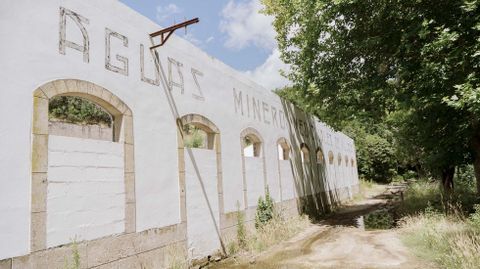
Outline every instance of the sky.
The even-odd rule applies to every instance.
[[[246,75],[259,84],[269,90],[288,85],[288,80],[280,75],[279,70],[288,70],[288,66],[281,61],[275,38],[276,33],[272,25],[273,18],[260,13],[262,6],[259,0],[131,0],[119,0],[125,4],[163,27],[169,26],[192,18],[199,17],[200,23],[188,27],[186,35],[183,29],[175,32],[178,36],[185,38],[204,51]]]

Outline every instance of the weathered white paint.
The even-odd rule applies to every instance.
[[[186,175],[185,173],[187,202],[187,219],[188,249],[193,258],[200,258],[211,254],[220,248],[220,242],[217,233],[219,233],[219,209],[218,202],[216,153],[214,150],[196,149],[191,149],[194,158],[192,160],[186,149],[185,160]]]
[[[246,179],[247,199],[248,199],[247,203],[248,207],[252,207],[257,205],[259,197],[265,197],[265,186],[263,170],[264,171],[263,163],[263,159],[260,157],[245,157],[245,175]]]
[[[177,126],[163,87],[142,81],[140,63],[141,44],[144,48],[145,68],[144,76],[155,80],[155,68],[148,50],[150,43],[147,35],[162,28],[115,0],[94,1],[56,0],[40,1],[18,0],[5,0],[0,2],[0,62],[2,66],[0,74],[0,114],[0,148],[0,259],[28,254],[30,250],[31,125],[28,120],[32,118],[32,93],[37,87],[55,79],[68,78],[85,80],[104,87],[126,103],[133,112],[135,156],[136,232],[180,223],[180,197],[177,149]],[[292,148],[293,175],[288,176],[287,164],[281,166],[282,198],[305,195],[296,190],[294,181],[301,182],[298,155],[294,154],[300,143],[308,143],[313,155],[315,146],[321,146],[328,160],[328,150],[347,154],[356,160],[353,141],[325,125],[310,119],[290,105],[282,102],[276,95],[254,83],[238,72],[206,54],[185,40],[174,35],[158,50],[162,67],[168,77],[169,57],[182,65],[170,65],[174,83],[180,83],[178,72],[183,74],[183,88],[174,85],[172,93],[180,115],[195,113],[205,116],[220,129],[222,141],[222,170],[225,214],[237,210],[237,203],[244,208],[241,143],[238,135],[247,127],[256,128],[262,137],[266,179],[263,175],[263,162],[255,159],[255,167],[247,170],[249,206],[255,205],[259,195],[264,195],[264,181],[270,186],[279,181],[279,173],[276,142],[281,137],[286,138]],[[59,53],[59,15],[60,7],[73,11],[89,20],[85,26],[90,44],[88,64],[79,51],[67,47],[64,54]],[[128,58],[128,76],[107,70],[105,60],[106,28],[128,38],[128,46],[115,36],[111,37],[111,64],[123,68],[116,55]],[[341,186],[341,181],[334,165],[326,164],[328,187],[333,190]],[[82,44],[79,27],[67,17],[66,38],[70,41]],[[355,165],[354,172],[354,177],[343,182],[344,187],[358,185]],[[63,240],[48,238],[49,246]],[[272,187],[272,195],[278,198],[280,191]]]
[[[78,241],[93,239],[108,235],[124,232],[125,202],[124,169],[123,144],[112,142],[50,135],[49,140],[49,153],[47,209],[47,247],[51,247],[69,243],[74,239]]]
[[[279,160],[280,173],[282,190],[282,198],[284,201],[292,199],[295,197],[295,191],[296,191],[294,179],[290,161],[286,160]]]

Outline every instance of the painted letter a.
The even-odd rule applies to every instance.
[[[60,28],[59,35],[59,53],[65,55],[66,53],[66,47],[68,47],[79,51],[83,53],[83,61],[87,63],[89,62],[89,39],[87,31],[83,24],[89,24],[89,20],[86,18],[70,10],[60,7],[60,20],[59,24]],[[83,43],[84,44],[80,45],[72,41],[66,40],[66,25],[67,17],[69,17],[77,26],[80,30],[83,38]]]

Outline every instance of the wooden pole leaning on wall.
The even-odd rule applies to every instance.
[[[159,55],[156,49],[164,45],[165,43],[175,30],[185,27],[185,28],[189,25],[200,22],[198,18],[196,18],[191,20],[171,26],[159,31],[153,33],[149,35],[152,46],[150,48],[155,64],[157,71],[161,78],[160,80],[168,101],[170,107],[173,115],[175,119],[181,135],[183,140],[184,134],[184,126],[179,113],[175,100],[173,96],[171,87],[169,83],[167,83],[167,77],[163,68],[160,62]],[[202,186],[203,195],[206,197],[205,187],[203,186],[203,182],[201,182],[201,176],[196,163],[192,150],[189,148],[185,148],[189,156],[192,161],[197,177],[200,179],[200,183]],[[214,220],[215,229],[220,242],[221,249],[223,254],[226,254],[226,249],[225,244],[222,239],[220,228]],[[209,202],[207,201],[209,210],[212,217],[214,219],[214,214]],[[160,44],[155,45],[155,37],[159,36],[161,37]]]

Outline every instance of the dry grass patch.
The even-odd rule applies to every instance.
[[[304,215],[294,216],[295,217],[284,218],[280,216],[276,216],[264,225],[258,228],[252,233],[246,236],[246,250],[252,252],[260,252],[266,249],[271,246],[283,241],[287,240],[291,238],[308,227],[311,223],[307,216]]]
[[[452,269],[471,269],[480,267],[480,231],[476,228],[475,217],[478,217],[480,212],[474,213],[468,220],[458,216],[447,216],[434,212],[428,212],[415,216],[410,216],[403,219],[400,224],[402,238],[405,244],[419,257],[436,262],[441,268]]]

